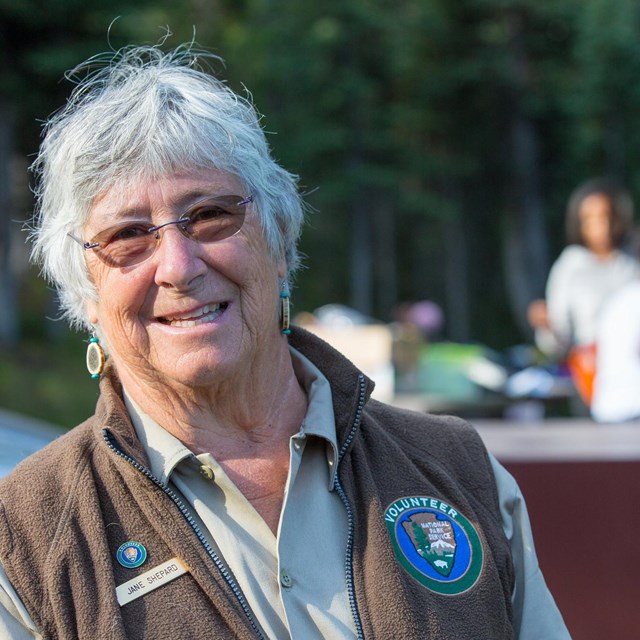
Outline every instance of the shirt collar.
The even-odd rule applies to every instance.
[[[311,361],[290,345],[290,352],[296,377],[307,394],[308,407],[303,423],[297,436],[315,436],[323,438],[327,443],[327,462],[329,470],[329,488],[333,489],[338,458],[336,429],[333,408],[331,387],[327,379]],[[200,466],[198,459],[182,442],[157,423],[141,409],[127,393],[125,388],[123,394],[125,403],[137,435],[146,452],[152,474],[162,482],[167,484],[173,471],[179,463],[186,459]]]
[[[123,390],[124,401],[130,416],[137,435],[147,454],[151,471],[155,477],[167,485],[172,472],[179,463],[186,458],[195,458],[194,454],[178,439],[157,423],[140,408],[127,393]]]
[[[329,489],[333,490],[338,459],[337,437],[331,387],[329,381],[311,361],[294,348],[289,346],[295,375],[307,394],[308,408],[299,435],[313,435],[325,439],[327,443],[327,461],[329,469]]]

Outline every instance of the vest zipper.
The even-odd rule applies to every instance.
[[[345,562],[345,573],[348,595],[358,639],[364,640],[364,634],[355,595],[355,590],[353,576],[353,543],[354,531],[353,510],[350,502],[344,490],[340,477],[340,464],[355,435],[357,429],[361,421],[365,400],[365,377],[360,373],[358,378],[359,388],[359,397],[357,411],[351,428],[347,438],[342,446],[338,456],[338,468],[336,472],[336,477],[335,486],[338,494],[346,509],[348,521],[348,535]]]
[[[178,508],[185,519],[210,557],[237,599],[257,637],[263,640],[267,640],[260,629],[248,604],[242,592],[228,569],[212,547],[208,543],[191,514],[180,498],[165,484],[156,478],[151,471],[120,450],[112,440],[112,436],[107,429],[103,429],[103,437],[109,448],[117,455],[126,461],[137,470],[147,477],[167,495]]]

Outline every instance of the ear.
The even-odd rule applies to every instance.
[[[87,314],[89,321],[92,325],[96,325],[99,321],[98,316],[98,305],[96,301],[90,300],[86,302],[86,308]]]
[[[281,281],[285,279],[288,273],[288,267],[285,259],[283,258],[276,262],[278,278]]]

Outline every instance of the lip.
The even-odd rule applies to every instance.
[[[218,303],[210,303],[186,312],[178,313],[173,313],[162,316],[157,316],[156,320],[160,323],[165,326],[185,328],[198,326],[202,324],[214,322],[220,315],[222,315],[229,306],[229,302],[222,302]]]

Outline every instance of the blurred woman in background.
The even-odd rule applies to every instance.
[[[531,303],[528,315],[539,348],[547,354],[556,358],[567,358],[578,389],[586,403],[590,402],[595,364],[594,345],[599,314],[606,299],[619,288],[640,275],[640,261],[624,250],[633,222],[633,202],[627,190],[610,180],[598,178],[584,183],[576,189],[569,199],[566,215],[566,232],[568,244],[551,268],[546,289],[546,300],[536,300]]]

